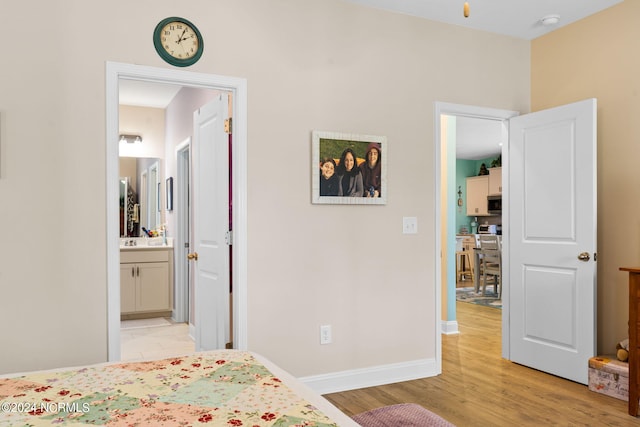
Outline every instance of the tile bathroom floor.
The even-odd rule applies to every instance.
[[[178,356],[195,352],[195,343],[188,334],[189,327],[188,323],[174,323],[169,319],[157,319],[145,319],[130,321],[123,321],[121,329],[121,361],[130,361],[148,359],[154,359]]]

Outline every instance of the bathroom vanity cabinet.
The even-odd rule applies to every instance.
[[[142,248],[120,249],[120,264],[121,316],[129,318],[156,317],[172,310],[173,249],[169,247],[162,247],[158,248]]]

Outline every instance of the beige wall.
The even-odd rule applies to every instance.
[[[638,216],[640,170],[637,163],[640,154],[636,126],[640,114],[639,89],[640,58],[637,54],[640,28],[637,23],[640,15],[640,1],[628,0],[620,4],[572,25],[535,40],[532,44],[532,111],[538,110],[589,98],[597,98],[598,106],[598,302],[598,352],[608,354],[615,354],[615,343],[627,337],[628,304],[627,289],[627,274],[619,271],[619,267],[640,267],[640,220]]]
[[[40,5],[36,15],[29,3],[15,3],[4,32],[23,36],[29,49],[13,51],[10,63],[0,70],[0,289],[0,331],[2,338],[0,373],[106,361],[107,354],[105,195],[105,61],[111,61],[169,68],[154,51],[151,36],[157,21],[177,14],[194,21],[206,39],[203,58],[189,70],[247,78],[249,107],[248,148],[248,340],[250,349],[262,353],[298,377],[435,357],[434,290],[434,100],[523,111],[529,111],[530,50],[528,42],[370,9],[337,0],[234,0],[196,0],[178,7],[166,0],[135,2],[116,0],[109,2],[56,1]],[[388,204],[384,206],[331,206],[310,204],[310,137],[312,129],[388,136]],[[418,235],[401,235],[402,216],[418,217]],[[334,344],[320,346],[318,325],[332,324]],[[32,30],[24,33],[24,21]]]

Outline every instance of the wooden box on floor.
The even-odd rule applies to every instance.
[[[616,357],[607,355],[608,356],[600,356],[589,358],[588,385],[590,390],[623,400],[628,401],[629,391],[629,370],[628,363],[619,361]]]

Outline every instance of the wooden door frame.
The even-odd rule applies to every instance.
[[[248,328],[247,303],[247,128],[247,80],[242,78],[198,73],[183,70],[159,68],[106,61],[106,219],[107,307],[107,360],[112,361],[119,361],[121,356],[120,345],[119,230],[118,211],[118,174],[119,96],[118,83],[120,78],[197,87],[231,92],[233,97],[234,139],[232,162],[234,244],[232,248],[233,253],[234,295],[233,320],[234,348],[245,350],[248,348],[247,332]]]

